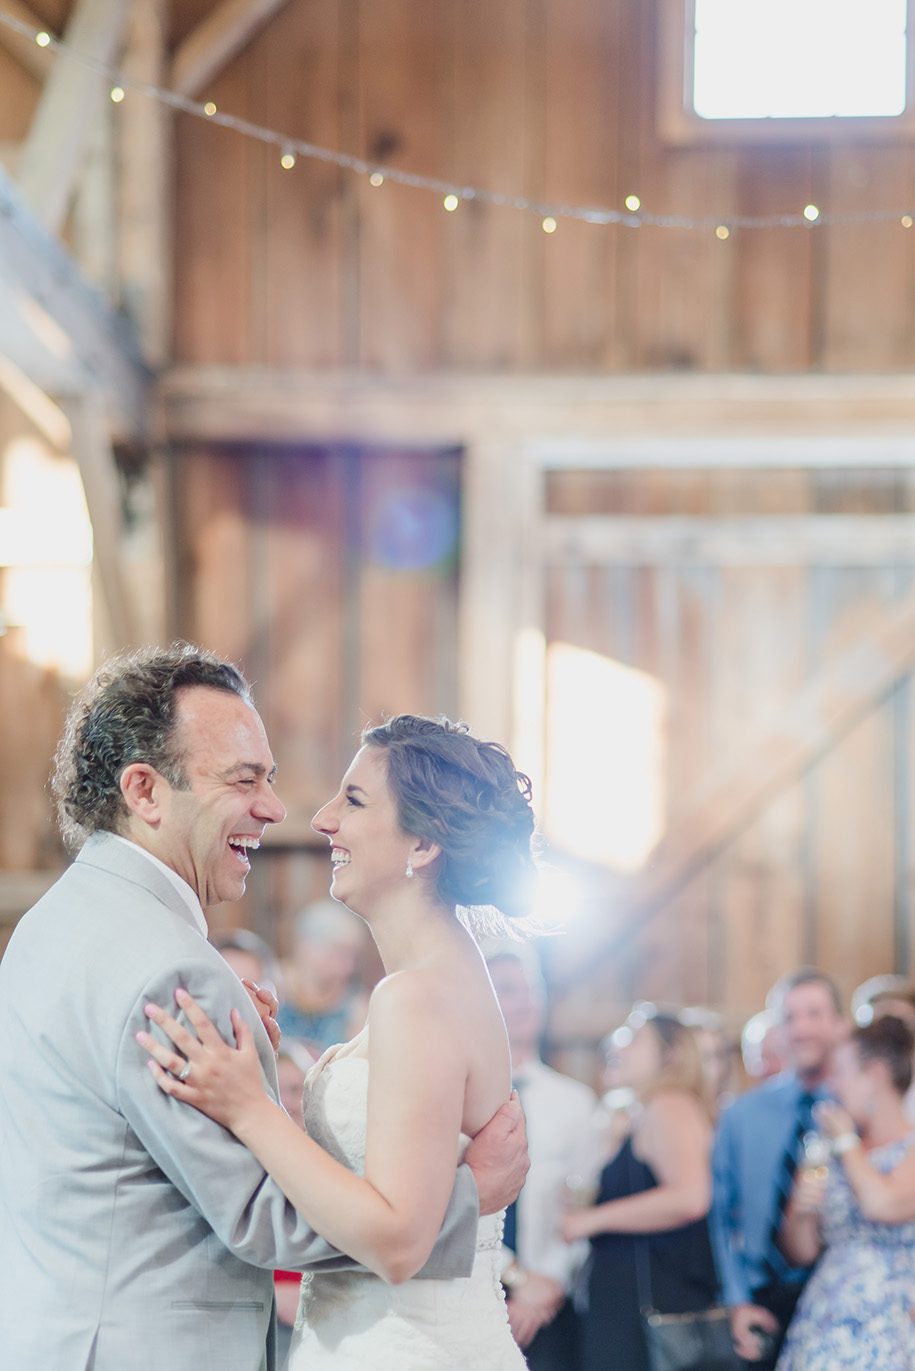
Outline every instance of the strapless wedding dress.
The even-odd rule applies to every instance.
[[[469,1278],[444,1280],[414,1279],[392,1287],[373,1274],[353,1271],[304,1275],[287,1371],[476,1371],[522,1371],[526,1364],[510,1333],[499,1273],[502,1215],[490,1215],[479,1220],[476,1257]],[[368,1070],[367,1058],[349,1055],[330,1059],[313,1070],[306,1083],[303,1109],[308,1132],[326,1150],[352,1170],[362,1175],[365,1155]]]

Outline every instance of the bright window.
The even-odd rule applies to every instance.
[[[907,98],[907,0],[694,0],[693,103],[695,114],[706,120],[741,119],[799,119],[891,117],[905,113]]]

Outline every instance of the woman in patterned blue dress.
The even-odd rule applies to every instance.
[[[831,1141],[833,1160],[828,1168],[801,1169],[779,1238],[788,1259],[803,1266],[822,1255],[801,1299],[776,1368],[780,1371],[915,1371],[915,1134],[903,1108],[903,1098],[912,1078],[913,1034],[899,1019],[887,1017],[855,1030],[836,1055],[833,1085],[840,1104],[823,1104],[817,1108],[817,1125]]]

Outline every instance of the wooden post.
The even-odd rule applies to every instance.
[[[171,298],[173,275],[171,222],[173,216],[172,129],[170,112],[159,102],[141,95],[125,100],[119,111],[118,174],[118,256],[121,306],[136,327],[145,360],[156,368],[168,363],[172,338]],[[158,87],[164,84],[168,14],[165,0],[133,0],[123,65],[125,75]]]
[[[140,618],[132,601],[121,558],[123,524],[121,492],[109,433],[100,396],[89,391],[84,397],[68,402],[67,409],[73,436],[73,453],[79,465],[93,531],[93,555],[99,583],[104,594],[111,631],[117,647],[125,647],[138,642]]]
[[[81,163],[95,105],[92,94],[105,88],[105,76],[67,53],[60,53],[48,78],[28,134],[20,167],[20,184],[24,194],[45,225],[55,234],[62,228]],[[114,60],[127,14],[129,0],[78,0],[65,32],[64,41],[76,51],[108,66]]]

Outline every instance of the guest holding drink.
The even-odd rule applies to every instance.
[[[912,1078],[913,1033],[901,1020],[885,1016],[855,1030],[835,1054],[833,1085],[839,1104],[823,1102],[814,1111],[818,1128],[830,1142],[833,1160],[828,1167],[801,1167],[779,1235],[782,1248],[788,1260],[805,1266],[821,1258],[802,1296],[776,1371],[905,1371],[915,1365],[915,1153],[915,1133],[902,1105]]]

